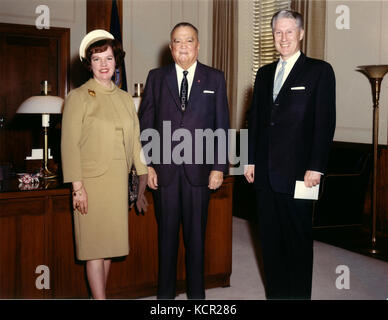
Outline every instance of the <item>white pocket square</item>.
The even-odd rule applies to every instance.
[[[291,87],[291,90],[305,90],[305,87],[304,86],[301,86],[297,87]]]
[[[208,90],[204,90],[203,93],[215,94],[214,93],[214,91]]]

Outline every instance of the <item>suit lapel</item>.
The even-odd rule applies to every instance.
[[[197,62],[197,64],[191,89],[187,107],[189,109],[194,109],[195,103],[198,99],[202,91],[202,88],[206,81],[207,77],[206,73],[201,63]],[[175,65],[173,63],[167,72],[166,80],[170,93],[174,100],[179,111],[181,111],[180,104],[181,104],[179,94],[179,90],[176,72]]]
[[[196,101],[199,101],[199,97],[202,91],[202,88],[205,82],[207,77],[203,67],[201,63],[197,62],[197,64],[195,72],[191,90],[190,89],[190,94],[188,102],[188,108],[193,109]]]
[[[177,81],[177,77],[176,73],[175,64],[172,64],[167,73],[166,79],[167,85],[169,89],[171,95],[179,111],[180,109],[181,111],[180,105],[179,90]]]
[[[305,60],[305,56],[302,52],[301,54],[295,63],[292,69],[282,87],[275,101],[279,99],[284,95],[285,95],[288,90],[290,86],[300,74],[304,64]],[[273,80],[272,82],[272,88],[273,86]]]
[[[270,65],[269,73],[268,74],[269,78],[268,80],[270,85],[268,87],[269,93],[268,91],[268,96],[270,104],[269,104],[270,106],[273,102],[273,91],[274,81],[276,69],[278,62],[277,60],[276,62],[272,63],[271,67]]]

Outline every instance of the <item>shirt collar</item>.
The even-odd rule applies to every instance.
[[[195,71],[197,65],[197,61],[195,61],[187,70],[190,75],[193,75]],[[177,73],[182,74],[185,69],[184,69],[177,64],[176,62],[175,65]]]
[[[289,66],[293,66],[300,56],[301,55],[301,51],[299,49],[296,53],[286,60],[283,60],[280,56],[279,63],[280,64],[284,61],[288,62],[287,63],[286,66],[289,67]]]

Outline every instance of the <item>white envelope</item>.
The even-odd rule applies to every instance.
[[[294,196],[295,199],[299,199],[316,200],[318,199],[319,191],[319,184],[313,187],[309,188],[305,186],[304,181],[296,181]]]
[[[214,91],[208,90],[204,90],[203,93],[215,94],[214,93]]]
[[[297,87],[291,87],[291,90],[305,90],[305,87],[304,86],[301,86]]]

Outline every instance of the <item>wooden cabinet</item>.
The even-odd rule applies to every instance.
[[[74,244],[70,191],[62,186],[57,186],[52,189],[34,191],[0,192],[0,298],[85,298],[89,296],[85,275],[84,263],[76,260]],[[147,192],[147,198],[150,205],[147,213],[137,216],[133,209],[129,212],[130,255],[113,259],[107,290],[108,298],[134,298],[155,295],[157,286],[158,254],[157,231],[151,192]],[[228,177],[221,188],[212,194],[210,201],[205,254],[205,284],[207,288],[229,285],[232,268],[232,207],[233,177]],[[182,239],[178,259],[177,292],[185,292],[184,248]],[[35,282],[42,272],[36,273],[36,268],[41,265],[49,267],[50,289],[37,289]]]
[[[33,115],[17,114],[17,109],[23,101],[32,96],[41,95],[40,83],[45,80],[49,81],[51,88],[50,95],[65,97],[69,90],[70,42],[70,29],[51,27],[47,29],[38,29],[33,25],[5,24],[0,22],[0,80],[2,84],[0,91],[0,164],[12,164],[16,171],[24,173],[25,165],[25,158],[31,155],[31,148],[43,148],[43,141],[41,115],[37,114]],[[59,158],[60,153],[58,140],[60,132],[56,127],[61,119],[58,114],[50,117],[49,147],[53,156]],[[56,159],[57,164],[61,159]]]

